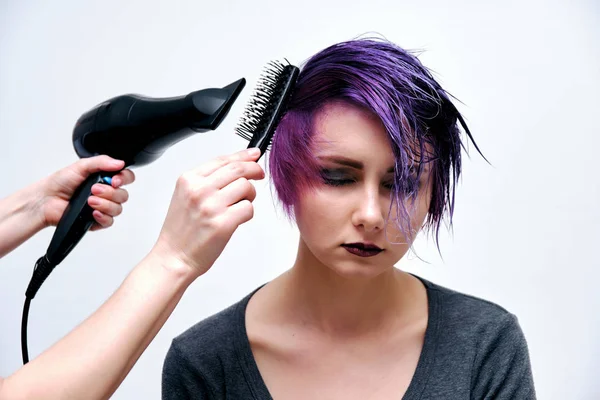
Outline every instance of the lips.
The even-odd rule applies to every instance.
[[[373,244],[367,243],[358,242],[360,243],[351,243],[342,245],[347,251],[355,255],[362,257],[371,257],[376,255],[382,252],[384,250]]]

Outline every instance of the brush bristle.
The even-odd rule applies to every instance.
[[[292,91],[299,69],[286,61],[287,64],[277,61],[272,61],[268,63],[260,77],[256,86],[255,90],[249,100],[242,116],[238,124],[235,129],[236,134],[245,139],[257,143],[267,139],[268,143],[267,150],[270,150],[273,134],[281,117],[285,110],[286,103]]]

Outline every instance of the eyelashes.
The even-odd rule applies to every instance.
[[[357,180],[353,175],[341,170],[326,169],[322,169],[320,172],[321,180],[322,178],[323,183],[329,186],[336,187],[348,186],[353,184],[357,182]],[[395,185],[393,180],[389,180],[382,183],[382,186],[387,190],[392,191]],[[411,181],[408,186],[408,187],[404,188],[404,192],[409,193],[414,192],[416,184]]]
[[[322,169],[320,173],[322,179],[324,183],[330,186],[334,186],[335,187],[348,185],[354,183],[355,179],[348,174],[342,171],[336,170]]]

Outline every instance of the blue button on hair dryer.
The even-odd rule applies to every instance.
[[[215,130],[227,115],[231,107],[244,87],[246,82],[243,78],[225,87],[200,90],[183,96],[171,98],[151,98],[134,95],[122,95],[103,102],[81,116],[74,127],[73,142],[77,156],[84,158],[103,154],[125,161],[125,167],[140,167],[157,159],[172,145],[196,133]],[[45,255],[37,261],[32,278],[27,289],[22,324],[22,350],[24,363],[28,362],[26,331],[29,304],[43,283],[53,270],[71,251],[94,223],[92,209],[87,202],[91,194],[91,187],[97,183],[107,183],[116,172],[100,172],[89,176],[74,193],[58,225]]]

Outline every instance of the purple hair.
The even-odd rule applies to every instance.
[[[279,198],[288,217],[292,217],[294,205],[303,191],[309,189],[318,181],[319,173],[311,148],[313,134],[314,118],[325,105],[334,101],[343,101],[370,111],[380,119],[387,131],[395,159],[395,180],[390,208],[396,204],[399,227],[411,239],[416,230],[410,226],[410,212],[408,208],[416,200],[418,183],[425,163],[431,166],[432,196],[424,228],[432,228],[437,245],[443,215],[448,215],[450,227],[454,208],[455,186],[461,172],[461,150],[462,144],[458,122],[479,151],[464,120],[450,99],[450,95],[441,87],[416,57],[393,43],[378,39],[358,39],[336,44],[323,50],[309,59],[301,70],[293,96],[274,136],[269,159],[269,169]]]

